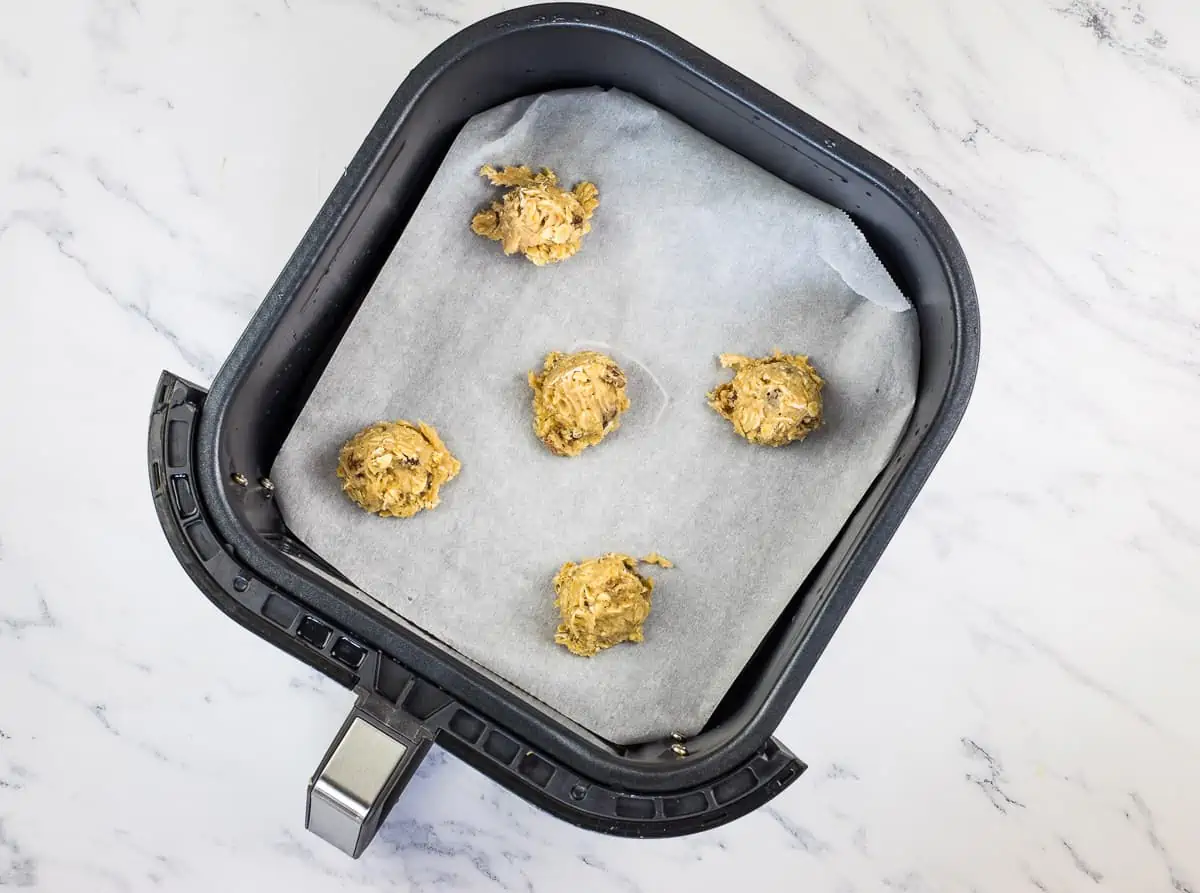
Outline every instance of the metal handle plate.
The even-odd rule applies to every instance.
[[[432,744],[432,735],[402,710],[376,694],[363,691],[309,783],[305,827],[355,859],[362,854]]]

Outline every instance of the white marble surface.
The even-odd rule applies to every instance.
[[[730,826],[688,839],[644,843],[592,836],[543,815],[436,751],[366,857],[353,863],[302,830],[303,786],[351,697],[241,630],[199,596],[163,543],[150,505],[143,434],[159,368],[208,381],[392,90],[416,60],[455,29],[502,6],[490,0],[41,0],[0,10],[0,881],[0,886],[62,891],[219,890],[613,890],[1200,891],[1200,477],[1200,231],[1195,163],[1200,154],[1200,6],[1183,2],[856,0],[844,1],[630,0],[630,7],[670,27],[895,163],[933,196],[961,237],[977,277],[986,335],[980,377],[964,426],[778,733],[813,768],[770,806]]]

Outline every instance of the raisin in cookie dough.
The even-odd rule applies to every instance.
[[[734,370],[734,379],[719,386],[707,396],[709,405],[732,424],[736,433],[752,443],[776,447],[804,438],[821,425],[823,406],[821,392],[824,381],[804,355],[785,355],[777,351],[773,355],[756,359],[733,354],[722,354],[719,358],[722,366]]]
[[[558,186],[556,173],[547,168],[536,174],[528,166],[506,167],[499,171],[486,164],[480,171],[494,186],[512,187],[502,198],[472,218],[471,227],[476,234],[501,243],[506,256],[520,252],[534,264],[540,266],[561,261],[572,256],[580,249],[583,236],[591,230],[590,220],[599,202],[597,186],[589,182],[579,182],[570,192]]]
[[[641,642],[644,636],[642,627],[650,612],[654,580],[637,573],[638,559],[618,553],[609,553],[580,563],[566,562],[554,578],[555,604],[563,618],[555,633],[555,642],[577,655],[590,657],[605,649],[626,641]],[[654,552],[641,561],[671,568],[673,563]]]
[[[570,457],[579,455],[584,449],[597,444],[620,425],[620,415],[630,408],[624,373],[613,359],[596,351],[587,350],[569,354],[552,352],[546,356],[541,374],[530,372],[527,379],[533,391],[534,431],[555,455]]]
[[[346,442],[340,450],[337,473],[345,493],[364,510],[385,517],[410,518],[421,510],[435,508],[440,502],[439,489],[458,474],[462,465],[450,452],[434,428],[424,423],[401,421],[378,422],[361,430]]]

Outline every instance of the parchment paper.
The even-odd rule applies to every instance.
[[[443,641],[608,740],[624,743],[698,731],[892,453],[914,403],[918,350],[916,316],[847,216],[793,188],[651,105],[620,91],[583,90],[524,98],[483,113],[465,126],[294,426],[272,470],[285,520],[295,533],[366,592]],[[344,498],[334,473],[339,445],[368,422],[400,418],[432,423],[464,467],[443,490],[443,505],[407,521],[369,516]],[[476,174],[483,163],[550,166],[567,188],[584,178],[599,185],[601,203],[579,255],[542,269],[469,232],[470,216],[499,194]],[[649,569],[657,582],[643,645],[623,644],[586,660],[554,645],[553,575],[561,564],[615,551],[641,556],[654,549],[677,562],[676,570]],[[779,449],[751,446],[706,405],[705,393],[729,375],[715,360],[722,351],[762,356],[775,348],[808,354],[825,379],[826,426],[803,442]],[[618,432],[577,458],[553,457],[533,435],[526,371],[540,367],[545,352],[587,346],[608,350],[626,369],[632,405]]]

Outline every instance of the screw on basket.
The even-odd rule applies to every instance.
[[[670,736],[673,742],[670,746],[671,751],[678,757],[682,758],[687,756],[689,752],[685,744],[685,738],[681,733],[673,732]]]
[[[246,476],[240,472],[235,472],[230,476],[233,483],[239,486],[245,487],[248,483]]]
[[[275,490],[275,486],[271,480],[268,477],[262,476],[259,481],[260,485],[268,497],[272,495],[273,491]]]

